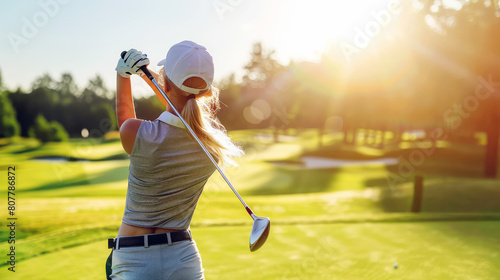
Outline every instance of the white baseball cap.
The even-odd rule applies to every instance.
[[[172,46],[168,52],[165,59],[162,60],[156,65],[163,66],[166,75],[177,87],[186,92],[193,94],[197,94],[210,88],[214,77],[214,68],[212,56],[207,52],[206,48],[191,41],[183,41]],[[202,79],[206,82],[206,87],[201,89],[188,87],[182,84],[190,77],[198,77]]]

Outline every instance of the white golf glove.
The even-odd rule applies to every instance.
[[[127,51],[123,58],[120,57],[116,70],[118,74],[125,78],[129,78],[133,74],[143,75],[142,71],[138,72],[142,66],[150,64],[149,58],[148,60],[147,55],[135,49],[131,49]]]

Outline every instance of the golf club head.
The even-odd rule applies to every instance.
[[[250,251],[253,252],[257,250],[264,245],[268,237],[270,229],[270,219],[266,217],[255,217],[250,237]]]

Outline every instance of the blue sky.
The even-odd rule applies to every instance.
[[[356,27],[362,27],[370,18],[370,12],[383,10],[390,0],[316,1],[286,0],[200,0],[164,1],[109,1],[41,0],[37,1],[11,1],[2,3],[0,11],[0,67],[5,84],[12,89],[20,86],[24,89],[28,89],[33,80],[45,72],[58,79],[63,72],[70,72],[80,87],[84,87],[89,79],[100,73],[108,88],[115,89],[115,68],[120,52],[133,47],[147,53],[153,64],[152,69],[157,69],[156,62],[163,58],[171,45],[186,39],[205,45],[214,58],[217,81],[233,72],[241,76],[243,67],[248,61],[253,42],[262,41],[264,45],[275,50],[279,61],[286,64],[291,60],[316,60],[332,40],[342,37],[348,40],[353,36]],[[140,79],[133,79],[134,92],[140,95],[149,91]]]

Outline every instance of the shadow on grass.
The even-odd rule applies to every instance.
[[[308,156],[323,157],[335,159],[356,160],[369,160],[382,158],[387,156],[387,150],[378,149],[370,147],[362,146],[340,145],[333,145],[329,146],[323,147],[317,150],[304,153],[303,156]]]
[[[92,161],[93,162],[105,161],[114,160],[120,160],[129,159],[129,156],[125,153],[120,153],[118,154],[112,155],[107,157],[96,159],[91,159],[81,158],[66,156],[55,156],[51,155],[45,156],[38,156],[30,158],[30,160],[41,160],[45,161],[64,162],[77,162],[81,161],[86,162]]]
[[[354,166],[321,168],[306,168],[301,162],[291,161],[273,161],[274,168],[270,171],[271,177],[267,174],[262,174],[262,179],[266,179],[253,189],[243,192],[248,195],[279,195],[283,194],[316,193],[350,190],[361,190],[373,187],[388,187],[386,176],[388,170],[383,166],[376,165],[370,166]]]
[[[267,181],[262,183],[259,187],[243,192],[247,195],[275,195],[288,194],[311,193],[324,192],[334,190],[340,169],[339,168],[319,169],[303,169],[291,167],[284,168],[280,167],[276,167],[275,171],[273,171],[273,176],[269,176]]]
[[[431,174],[443,176],[482,178],[484,170],[484,147],[471,146],[463,149],[463,145],[457,145],[446,148],[436,148],[433,152],[428,155],[419,149],[408,149],[388,152],[386,155],[398,158],[400,162],[398,165],[388,166],[387,170],[397,175],[401,170],[414,172],[422,174]]]
[[[423,197],[421,211],[423,213],[500,213],[500,181],[498,180],[493,180],[470,178],[430,177],[428,183],[424,178]],[[381,208],[386,212],[410,212],[413,196],[413,185],[411,183],[391,189],[382,189],[379,203]]]
[[[20,192],[46,191],[67,188],[78,186],[86,185],[101,184],[109,183],[123,180],[127,178],[128,174],[129,166],[122,166],[103,172],[91,175],[85,175],[74,178],[69,180],[52,182],[38,187],[27,190],[20,190]]]
[[[44,146],[42,145],[36,147],[32,147],[16,151],[9,152],[12,154],[23,154],[28,153],[39,150]]]
[[[387,176],[381,176],[383,177],[372,178],[364,180],[364,186],[367,187],[388,187],[389,185]],[[402,177],[401,182],[408,182],[413,178],[403,178]]]
[[[335,145],[323,147],[315,151],[305,153],[303,156],[314,156],[334,159],[365,160],[384,158],[399,158],[400,164],[388,167],[389,172],[397,173],[403,162],[407,162],[415,171],[434,174],[439,174],[443,176],[478,177],[482,176],[484,161],[485,148],[481,146],[448,143],[446,147],[420,149],[416,143],[412,143],[414,147],[401,149],[396,146],[388,146],[384,149],[379,149],[365,146]]]

